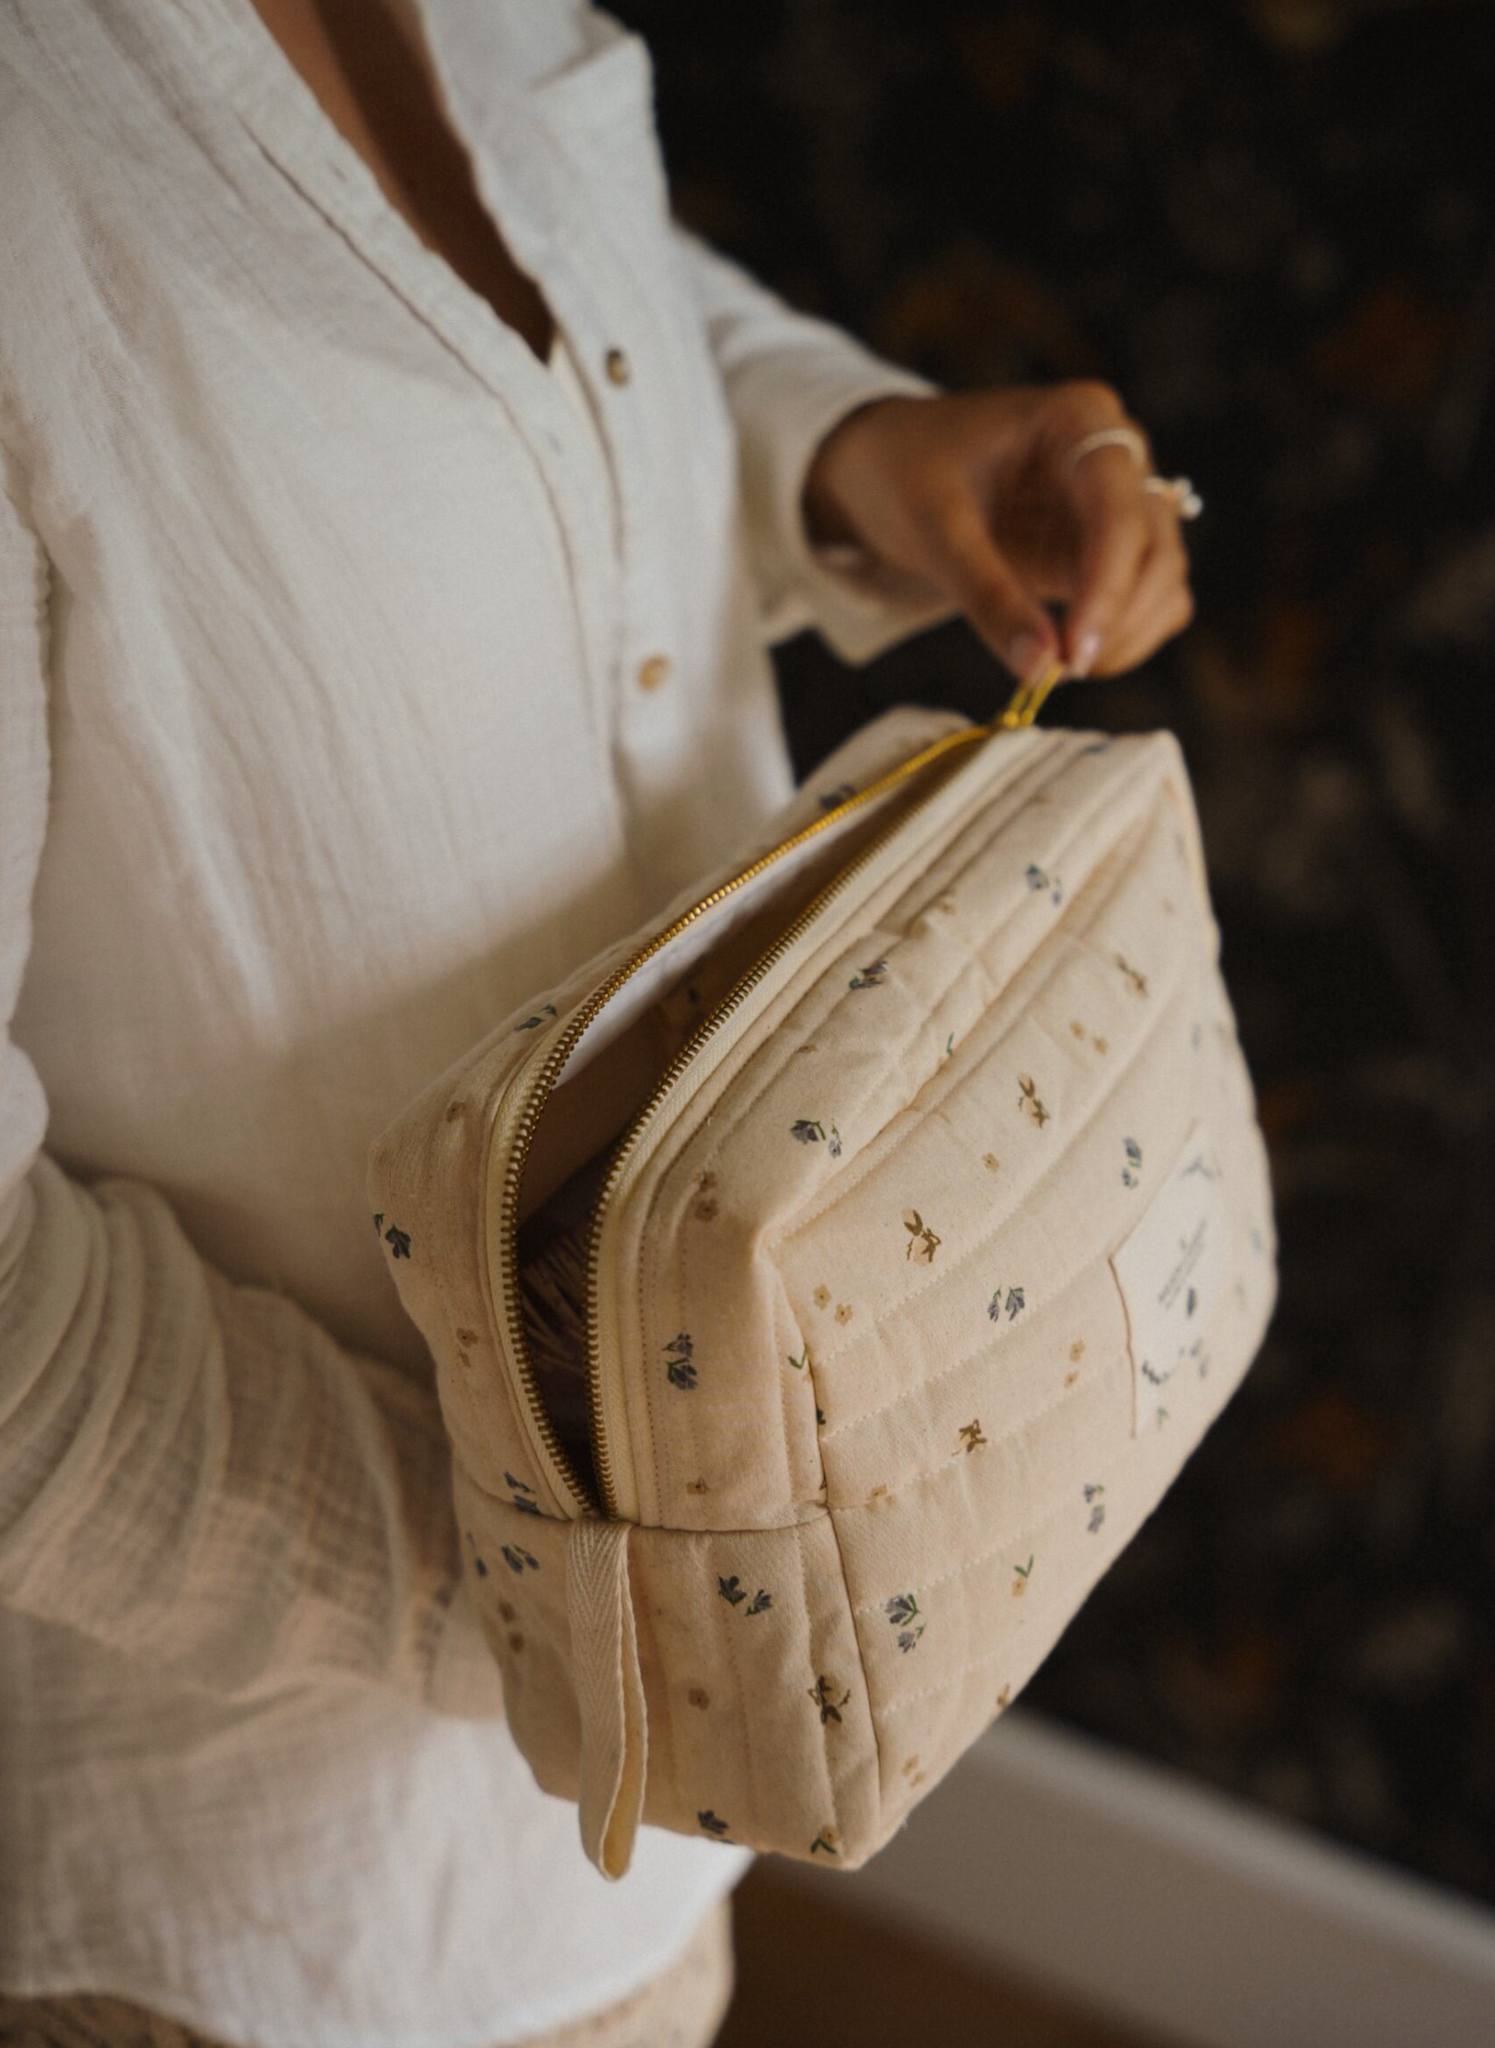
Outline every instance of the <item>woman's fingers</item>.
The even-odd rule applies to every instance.
[[[1075,464],[1062,484],[1074,509],[1080,535],[1078,568],[1066,626],[1066,655],[1072,675],[1093,673],[1130,613],[1154,537],[1151,496],[1141,490],[1142,471],[1135,453],[1124,445],[1110,445],[1092,451]]]
[[[933,574],[959,604],[974,628],[1018,680],[1032,680],[1060,654],[1057,631],[1046,609],[1029,594],[994,541],[974,491],[968,485],[943,492],[927,506],[923,532]]]
[[[1088,672],[1099,677],[1123,673],[1141,664],[1162,644],[1189,624],[1195,612],[1188,574],[1188,560],[1173,507],[1157,495],[1140,493],[1147,508],[1148,543],[1130,590],[1114,617],[1112,626],[1095,655]]]

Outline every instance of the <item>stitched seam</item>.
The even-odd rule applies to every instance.
[[[859,1187],[874,1162],[869,1162],[868,1156],[891,1126],[891,1120],[866,1142],[848,1170],[836,1176],[815,1195],[773,1236],[764,1240],[765,1251],[772,1257],[783,1244],[791,1241],[811,1224],[829,1213]],[[882,1086],[896,1063],[902,1060],[921,1032],[928,1028],[928,1014],[943,1005],[965,973],[975,970],[990,984],[990,977],[977,950],[973,949],[966,956],[959,967],[925,1006],[925,1014],[889,1052],[872,1085],[873,1091]],[[1117,800],[1117,791],[1112,785],[1065,841],[1058,858],[1065,859],[1083,833],[1108,804]],[[1044,931],[1034,948],[1003,990],[995,994],[994,1007],[1020,977],[1029,963],[1038,957],[1040,947],[1058,932],[1071,937],[1077,936],[1073,931],[1065,931],[1067,920],[1062,917]],[[995,828],[946,885],[952,888],[996,841],[1000,828]],[[847,1001],[847,992],[843,991],[819,1028],[825,1028]],[[1088,933],[1109,897],[1109,893],[1093,910],[1080,930]],[[938,1077],[940,1070],[937,1065],[920,1085],[921,1090]],[[907,941],[907,927],[902,931],[889,935],[900,941]],[[945,1095],[953,1089],[955,1082],[953,1075],[946,1081]],[[969,937],[963,927],[959,934],[969,946]],[[1040,984],[1039,993],[1048,986],[1049,976]],[[756,1099],[745,1114],[756,1108]],[[1128,837],[1137,837],[1134,830]]]
[[[874,1711],[871,1678],[858,1619],[861,1610],[854,1604],[850,1586],[850,1576],[836,1516],[829,1515],[847,1610],[850,1616],[868,1722],[871,1731],[877,1782],[876,1813],[880,1823],[885,1804],[883,1792],[884,1772],[881,1740],[878,1723],[878,1713]],[[823,1746],[827,1744],[827,1735],[823,1730],[822,1737]],[[827,1771],[829,1776],[829,1761],[827,1756]]]
[[[927,1594],[958,1579],[988,1563],[1020,1540],[1032,1537],[1048,1527],[1066,1508],[1062,1502],[1049,1512],[1011,1532],[1001,1543],[932,1580],[923,1582],[916,1590]],[[1108,1479],[1127,1462],[1143,1439],[1139,1434],[1124,1436],[1121,1449],[1114,1458],[1099,1466],[1099,1471]],[[1221,1412],[1228,1393],[1206,1417],[1204,1428]],[[878,1603],[874,1601],[855,1611],[869,1613],[877,1612]]]
[[[726,1644],[727,1660],[731,1670],[744,1733],[743,1752],[750,1816],[749,1839],[760,1840],[762,1834],[757,1775],[754,1764],[753,1717],[740,1661],[733,1641],[731,1625],[736,1609],[728,1607],[725,1614],[717,1617],[718,1638]],[[797,1552],[801,1540],[796,1531],[795,1546]],[[714,1555],[709,1562],[714,1566],[716,1562]]]
[[[808,1574],[802,1537],[797,1528],[795,1543],[801,1586],[801,1604],[807,1623],[807,1642],[812,1681],[817,1681],[820,1675],[813,1639],[813,1609],[810,1603]],[[831,1821],[839,1836],[843,1836],[841,1813],[837,1797],[835,1778],[831,1766],[829,1744],[829,1722],[821,1727],[820,1743],[822,1767],[828,1800],[832,1810]],[[866,1698],[865,1669],[859,1666]],[[848,1611],[851,1606],[849,1586],[845,1586]],[[866,1700],[869,1721],[871,1717],[870,1700]],[[841,1573],[845,1584],[844,1560]],[[855,1621],[853,1617],[853,1633],[856,1637]]]
[[[1101,1093],[1073,1132],[1065,1133],[1065,1149],[1048,1162],[1022,1198],[1030,1204],[1057,1169],[1065,1163],[1067,1151],[1090,1130],[1113,1096],[1115,1084],[1124,1079],[1144,1050],[1150,1047],[1169,1009],[1159,1005],[1154,1031],[1143,1031],[1112,1078],[1112,1086]],[[989,1247],[1010,1220],[1006,1214],[957,1255],[944,1271],[915,1285],[914,1289],[876,1315],[863,1329],[875,1331],[917,1302],[929,1289],[943,1284]],[[943,1368],[936,1374],[894,1394],[880,1406],[837,1426],[827,1433],[830,1438],[877,1417],[927,1387],[936,1384],[959,1366]],[[824,1366],[834,1365],[854,1348],[848,1343],[821,1361]],[[1188,987],[1182,979],[1171,994]]]
[[[826,1507],[816,1506],[811,1513],[786,1522],[724,1529],[712,1527],[685,1529],[669,1525],[629,1522],[627,1526],[649,1538],[662,1537],[684,1541],[706,1542],[736,1538],[756,1539],[810,1526],[826,1518],[829,1512]],[[465,1479],[484,1500],[519,1515],[521,1519],[547,1521],[557,1527],[568,1527],[572,1518],[552,1515],[529,1517],[516,1510],[511,1499],[492,1493],[473,1473],[463,1460],[461,1468]]]
[[[1079,1398],[1077,1389],[1061,1388],[1060,1392],[1042,1406],[1019,1419],[989,1441],[988,1448],[1000,1449],[1019,1435],[1035,1428],[1048,1416],[1067,1401]],[[962,1469],[963,1459],[958,1451],[941,1465],[922,1468],[877,1497],[876,1511],[880,1511],[914,1487],[927,1481]],[[873,1505],[863,1499],[834,1503],[836,1513],[874,1512]],[[979,1351],[963,1362],[967,1364],[980,1357]],[[1090,1385],[1097,1384],[1093,1374]]]
[[[730,1122],[718,1135],[708,1156],[708,1162],[718,1162],[723,1147],[756,1110],[763,1096],[787,1070],[796,1054],[796,1048],[785,1051],[778,1062],[765,1075],[759,1087],[748,1101],[740,1106]],[[769,1042],[769,1051],[775,1049],[775,1043],[792,1017],[800,1010],[819,984],[817,978],[803,990],[781,1020]],[[916,1023],[911,1032],[889,1056],[879,1074],[879,1082],[885,1078],[895,1059],[901,1057],[922,1027]],[[968,956],[936,996],[935,1005],[943,1002],[962,974],[967,973],[975,962]],[[981,853],[992,845],[997,835],[995,827],[977,851],[972,853],[952,880],[952,884],[972,866]],[[823,1028],[849,1000],[849,991],[841,991],[836,1002],[826,1014],[818,1028]],[[771,1254],[786,1233],[782,1233],[777,1237],[763,1239],[764,1248]],[[1107,797],[1095,806],[1095,811],[1086,814],[1086,822],[1104,806],[1104,802],[1115,798],[1114,788],[1107,792]],[[1011,793],[1024,778],[1019,774],[998,793]],[[903,942],[908,934],[904,931],[887,931],[888,938]],[[1066,850],[1072,845],[1079,832],[1084,829],[1082,824],[1065,844]],[[897,896],[887,908],[891,908],[904,899]],[[884,929],[880,921],[873,929],[881,933]],[[905,885],[903,895],[907,895],[912,885]],[[828,941],[824,951],[829,952],[832,941]],[[1048,779],[1050,784],[1058,777],[1052,774]],[[653,1201],[651,1201],[651,1216],[652,1220]],[[958,825],[956,831],[957,838],[960,829]],[[843,924],[841,935],[846,931]]]
[[[901,1693],[889,1702],[888,1711],[892,1712],[949,1690],[972,1672],[1002,1656],[1011,1654],[1011,1643],[972,1660],[934,1685],[912,1693]],[[1038,1520],[1014,1532],[1008,1544],[1038,1535],[1052,1524],[1066,1509],[1062,1504]],[[1100,1468],[1107,1481],[1127,1462],[1141,1439],[1129,1438],[1116,1458]],[[991,1557],[1001,1555],[1000,1550],[993,1550],[980,1559],[972,1561],[972,1565],[989,1562]],[[1086,1589],[1085,1598],[1110,1567],[1108,1563]],[[966,1567],[930,1584],[935,1586],[947,1583],[950,1578],[961,1576]],[[1218,1415],[1221,1409],[1217,1408],[1205,1419],[1205,1429]],[[1119,1549],[1109,1562],[1113,1564],[1122,1553]],[[929,1590],[921,1586],[920,1591]]]
[[[886,1137],[894,1118],[864,1146],[850,1170],[822,1191],[817,1202],[800,1210],[767,1246],[771,1253],[792,1240],[854,1193],[873,1166],[881,1164],[887,1153],[871,1158],[879,1141]],[[1045,938],[1060,937],[1083,949],[1095,951],[1088,938],[1100,914],[1115,893],[1113,889],[1097,902],[1084,924],[1076,928],[1063,928],[1063,922],[1049,928]],[[1041,997],[1065,964],[1061,948],[1061,955],[1036,989],[1023,991],[1023,1001],[1030,1006]],[[932,1114],[959,1085],[961,1077],[948,1070],[944,1088],[926,1107]],[[997,1002],[1010,995],[1039,953],[1035,947],[1001,992]],[[996,1003],[978,1023],[972,1036],[984,1032],[988,1038],[1000,1027],[994,1022]],[[958,975],[943,987],[929,1007],[933,1008],[944,1002],[955,985]],[[996,1052],[996,1044],[989,1044],[978,1060],[978,1066]],[[938,1079],[941,1070],[937,1067],[922,1086],[927,1087]]]

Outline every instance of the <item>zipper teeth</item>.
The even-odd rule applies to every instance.
[[[932,788],[904,806],[820,892],[693,1032],[673,1059],[619,1143],[593,1207],[588,1246],[586,1335],[587,1339],[589,1428],[600,1502],[571,1463],[538,1390],[523,1317],[519,1287],[517,1229],[520,1187],[538,1123],[560,1074],[586,1029],[633,975],[684,930],[792,852],[946,756],[989,736],[995,727],[973,726],[942,737],[764,854],[690,908],[617,969],[583,1002],[540,1065],[518,1119],[500,1193],[499,1231],[503,1309],[511,1354],[531,1418],[561,1480],[582,1513],[616,1515],[611,1458],[600,1427],[600,1372],[595,1331],[596,1261],[603,1207],[644,1125],[700,1046],[738,1006],[814,918],[901,825],[935,794]]]

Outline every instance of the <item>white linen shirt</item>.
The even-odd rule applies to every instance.
[[[756,826],[790,789],[768,644],[810,622],[853,663],[950,611],[932,591],[813,552],[798,507],[809,458],[831,424],[867,397],[934,388],[773,297],[671,220],[643,42],[574,0],[423,0],[421,15],[446,110],[517,263],[537,280],[573,353],[571,392],[393,209],[245,0],[0,0],[0,1026],[0,1411],[0,1985],[15,1993],[114,1992],[255,2048],[477,2048],[565,2024],[664,1968],[743,1866],[744,1852],[647,1830],[631,1877],[608,1887],[583,1859],[573,1808],[539,1793],[503,1725],[499,1683],[464,1595],[432,1364],[384,1269],[363,1186],[369,1139],[501,1015],[644,917]]]

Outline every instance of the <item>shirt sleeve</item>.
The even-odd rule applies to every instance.
[[[933,395],[941,388],[912,371],[886,361],[836,326],[792,307],[677,221],[671,225],[708,332],[737,428],[743,508],[767,642],[774,643],[812,626],[843,661],[860,666],[905,637],[957,615],[958,606],[931,585],[875,562],[856,549],[812,546],[805,525],[802,494],[814,454],[830,430],[849,413],[875,397]]]
[[[43,1149],[48,1107],[35,1065],[9,1035],[30,943],[32,894],[43,844],[48,799],[47,558],[0,466],[0,1601],[168,1669],[183,1683],[244,1700],[308,1680],[340,1680],[399,1689],[450,1715],[478,1719],[502,1714],[501,1682],[463,1584],[447,1445],[435,1396],[387,1363],[348,1352],[290,1299],[234,1281],[199,1257],[166,1200],[149,1184],[123,1177],[75,1180]]]

